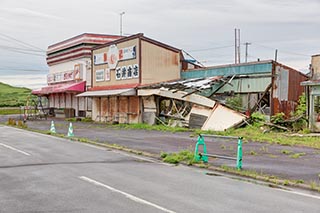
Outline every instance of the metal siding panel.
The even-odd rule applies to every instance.
[[[276,76],[273,83],[273,107],[272,105],[273,111],[273,115],[283,112],[287,116],[285,117],[290,117],[291,113],[295,111],[300,95],[304,92],[304,88],[299,84],[304,81],[308,78],[301,73],[288,67],[278,64],[275,68],[275,72]]]
[[[262,63],[261,61],[261,64],[247,64],[230,66],[220,67],[212,67],[204,69],[199,69],[192,71],[181,72],[181,78],[185,79],[196,78],[206,77],[217,76],[226,76],[248,74],[254,74],[271,73],[272,69],[272,63],[270,62]]]
[[[159,46],[150,43],[142,40],[142,65],[143,73],[141,73],[141,84],[147,84],[156,83],[166,81],[180,79],[180,54]]]

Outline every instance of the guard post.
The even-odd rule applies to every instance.
[[[195,150],[194,157],[196,162],[200,160],[201,160],[206,163],[208,162],[208,157],[207,152],[206,145],[204,141],[204,137],[200,134],[199,134],[195,148]],[[203,154],[199,153],[199,145],[202,145],[203,147]]]
[[[241,170],[242,168],[242,141],[243,137],[239,137],[238,140],[237,156],[237,162],[236,166],[238,170]]]
[[[208,163],[208,157],[220,158],[223,159],[232,160],[236,161],[236,168],[239,170],[243,169],[242,168],[242,159],[243,155],[242,148],[242,143],[243,137],[226,136],[212,135],[203,135],[199,134],[196,145],[195,144],[194,160],[197,162],[201,160],[205,163]],[[207,148],[204,139],[204,137],[226,138],[233,139],[238,139],[237,148],[237,156],[235,157],[219,155],[210,153],[209,155],[207,152]],[[199,146],[203,146],[203,153],[199,152]]]

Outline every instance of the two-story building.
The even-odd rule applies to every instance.
[[[49,46],[47,52],[47,63],[49,67],[49,73],[47,76],[47,86],[37,90],[33,90],[32,94],[39,96],[46,97],[48,100],[48,106],[51,113],[57,116],[67,117],[82,116],[86,116],[86,114],[91,112],[91,99],[83,97],[76,97],[76,95],[85,91],[91,87],[91,52],[92,48],[98,45],[113,41],[122,37],[114,35],[95,34],[89,33],[85,33],[54,44]]]
[[[138,123],[148,118],[148,108],[144,107],[149,97],[141,97],[137,96],[137,90],[138,86],[154,84],[156,83],[180,79],[180,73],[182,60],[183,56],[181,50],[146,37],[141,33],[123,38],[93,48],[92,53],[92,87],[87,92],[77,95],[77,97],[92,97],[92,119],[96,121],[104,121],[118,123]]]

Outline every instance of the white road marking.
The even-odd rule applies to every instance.
[[[28,153],[21,150],[15,148],[11,146],[1,143],[0,144],[0,145],[12,150],[16,151],[25,155],[29,156],[32,155]]]
[[[115,192],[123,195],[129,199],[130,199],[138,203],[145,204],[143,205],[148,205],[163,211],[165,212],[172,213],[177,213],[173,211],[165,208],[158,205],[145,200],[137,197],[128,193],[122,191],[114,188],[105,184],[99,182],[84,176],[80,176],[79,178],[83,180],[98,186],[101,186],[110,190],[113,192]]]
[[[304,193],[295,191],[291,191],[280,189],[276,189],[278,190],[289,193],[298,195],[307,197],[311,198],[318,199],[320,200],[320,197],[318,196]]]

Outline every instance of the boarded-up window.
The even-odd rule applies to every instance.
[[[189,128],[196,129],[201,129],[201,128],[207,119],[208,117],[203,115],[191,113],[190,115],[189,124]]]

